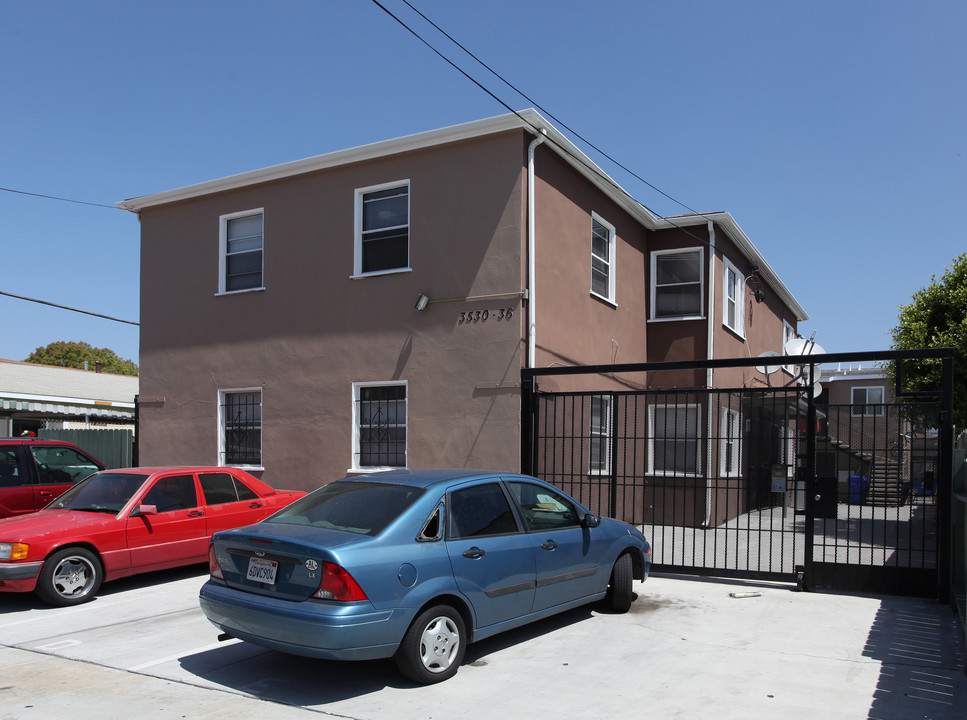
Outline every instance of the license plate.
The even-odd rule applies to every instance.
[[[249,564],[247,575],[247,579],[256,582],[271,584],[275,584],[278,564],[276,561],[271,561],[258,558],[251,558]]]

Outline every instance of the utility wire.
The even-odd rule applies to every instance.
[[[120,210],[119,206],[77,200],[55,196],[29,192],[8,188],[0,187],[0,191],[42,198],[55,200],[72,203],[105,208],[111,209]]]
[[[693,213],[702,214],[667,193],[636,173],[569,126],[522,91],[512,83],[506,79],[415,7],[407,0],[401,0],[409,7],[444,36],[512,90],[577,138],[611,162],[667,199]],[[659,215],[645,206],[644,207],[657,216]]]
[[[0,295],[40,304],[84,314],[130,325],[139,326],[138,322],[121,319],[97,313],[87,311],[46,301],[18,295],[2,291],[0,291]]]
[[[704,214],[694,210],[658,188],[626,167],[569,127],[534,101],[495,71],[410,4],[407,0],[402,1],[476,61],[518,94],[543,112],[604,157],[665,197],[696,215],[711,220]],[[451,60],[377,0],[371,0],[375,4],[429,49],[502,106],[536,131],[541,130],[525,118],[516,110]],[[649,208],[619,185],[611,180],[616,189],[652,215],[665,221],[702,244],[709,246],[709,240],[696,235],[688,228],[677,224],[667,216],[662,216]],[[573,156],[567,149],[562,147],[561,150]]]

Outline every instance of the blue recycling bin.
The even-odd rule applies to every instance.
[[[849,504],[856,505],[866,504],[867,500],[869,481],[867,477],[863,476],[850,476],[849,481]]]

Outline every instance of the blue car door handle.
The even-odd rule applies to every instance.
[[[541,544],[541,548],[547,550],[553,550],[558,547],[558,543],[552,540],[548,540]]]
[[[462,553],[463,556],[470,559],[477,559],[485,555],[485,551],[476,546],[473,546]]]

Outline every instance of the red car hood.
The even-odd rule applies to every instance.
[[[76,535],[119,523],[114,514],[65,510],[42,510],[35,512],[8,518],[0,519],[0,542],[27,542],[56,537],[65,533]]]

